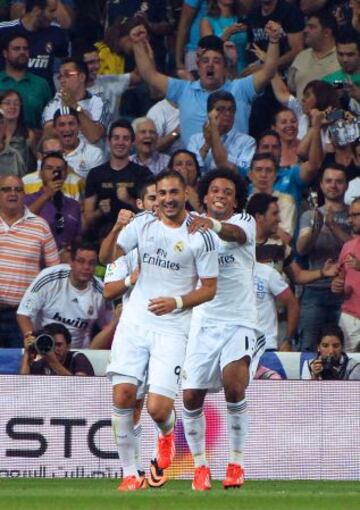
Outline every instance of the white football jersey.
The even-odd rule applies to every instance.
[[[104,284],[114,282],[125,279],[128,276],[139,266],[139,260],[138,251],[135,249],[130,252],[124,256],[119,257],[112,263],[107,265],[106,271],[104,279]],[[124,307],[128,302],[133,288],[129,288],[122,296],[122,302]]]
[[[204,303],[193,310],[193,319],[208,323],[212,321],[244,326],[253,329],[257,328],[257,319],[256,302],[254,288],[255,251],[256,241],[256,232],[255,221],[252,216],[246,213],[240,213],[223,222],[239,226],[246,233],[247,241],[241,245],[236,242],[228,242],[219,238],[218,258],[219,262],[219,276],[216,296],[212,301]]]
[[[176,229],[166,225],[150,212],[146,211],[136,216],[119,234],[117,244],[127,253],[137,247],[140,261],[140,275],[130,297],[129,303],[122,315],[122,320],[141,325],[145,325],[151,330],[161,333],[181,334],[188,333],[191,309],[177,309],[168,314],[157,316],[148,310],[149,300],[158,297],[172,297],[185,295],[195,289],[199,278],[213,278],[218,276],[217,236],[210,232],[197,232],[189,235],[188,228],[192,218],[188,215],[182,225]]]
[[[288,289],[288,284],[277,270],[269,265],[257,262],[255,268],[255,277],[254,286],[256,294],[256,298],[258,314],[258,329],[265,335],[266,341],[266,349],[278,349],[278,343],[277,339],[278,333],[278,325],[276,303],[275,298]]]
[[[111,320],[112,314],[111,305],[104,300],[102,293],[103,285],[100,279],[93,277],[85,290],[76,289],[70,282],[70,264],[60,264],[43,270],[39,273],[25,293],[16,313],[27,316],[31,319],[35,331],[52,322],[62,323],[67,327],[71,334],[72,339],[71,348],[85,348],[90,344],[92,328],[96,322],[101,327]]]

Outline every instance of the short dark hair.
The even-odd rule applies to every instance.
[[[154,176],[153,177],[149,177],[141,186],[137,194],[137,198],[141,199],[139,200],[144,200],[147,190],[148,187],[152,185],[156,185],[156,180]]]
[[[272,118],[271,125],[275,125],[278,115],[284,112],[291,112],[296,119],[297,120],[296,114],[295,113],[290,107],[284,106],[280,106],[274,113]]]
[[[84,74],[86,79],[86,81],[88,81],[89,75],[88,68],[86,64],[83,60],[73,57],[66,57],[61,60],[61,62],[60,66],[71,63],[74,64],[78,72]]]
[[[213,181],[218,178],[222,178],[226,179],[230,181],[234,184],[235,188],[235,196],[237,203],[236,212],[242,211],[246,205],[247,197],[247,185],[244,179],[237,173],[231,170],[223,168],[218,168],[206,173],[199,181],[197,186],[199,198],[201,203],[204,204],[204,199],[208,192],[210,186]]]
[[[251,161],[250,169],[254,168],[253,167],[253,165],[256,161],[265,160],[263,159],[271,160],[274,165],[275,169],[276,172],[277,170],[277,163],[274,158],[272,154],[269,152],[256,152]]]
[[[178,172],[174,170],[170,169],[165,169],[160,172],[160,173],[156,175],[155,181],[156,185],[161,181],[164,179],[171,178],[177,178],[185,189],[187,185],[185,180],[183,176]]]
[[[49,158],[56,158],[62,160],[65,166],[66,169],[68,165],[68,164],[63,155],[61,152],[59,152],[53,151],[55,152],[50,152],[45,155],[41,161],[41,169],[42,171],[46,162]]]
[[[324,164],[320,172],[320,178],[319,176],[320,182],[321,182],[324,176],[325,171],[330,169],[331,170],[342,171],[345,176],[346,180],[348,180],[348,174],[347,167],[344,165],[334,162],[330,162]]]
[[[280,136],[278,132],[273,129],[268,129],[266,130],[260,134],[260,135],[257,139],[257,145],[259,145],[261,140],[265,137],[268,136],[272,136],[276,138],[278,141],[280,145],[281,143]]]
[[[225,60],[224,41],[219,37],[213,34],[202,37],[199,41],[197,45],[198,49],[202,50],[201,55],[207,51],[214,51],[222,55],[222,56]]]
[[[248,203],[246,208],[247,212],[255,218],[257,214],[265,215],[269,208],[270,204],[278,202],[278,197],[270,195],[266,193],[255,193],[250,199]]]
[[[343,331],[339,325],[335,323],[325,323],[327,324],[323,324],[320,328],[319,333],[317,340],[317,346],[321,345],[320,344],[322,339],[326,336],[333,336],[337,337],[340,341],[342,346],[344,346],[344,335]]]
[[[55,124],[57,120],[60,116],[70,115],[76,118],[79,123],[79,117],[78,113],[74,108],[65,106],[62,106],[56,110],[53,116],[53,124]]]
[[[42,10],[46,9],[47,5],[47,0],[26,0],[25,11],[26,12],[30,12],[32,11],[34,7],[38,7]]]
[[[330,29],[334,37],[336,37],[337,33],[337,23],[335,17],[331,12],[326,9],[322,9],[320,10],[312,13],[308,15],[308,19],[309,19],[313,17],[317,19],[318,19],[320,25],[321,25],[322,29]]]
[[[336,44],[356,44],[358,50],[360,53],[360,39],[359,34],[355,29],[351,29],[347,28],[339,31],[337,36],[336,39]]]
[[[72,242],[70,246],[70,252],[71,260],[74,260],[78,251],[80,250],[93,251],[97,253],[98,255],[98,250],[97,245],[85,239],[80,239],[82,240],[77,240]]]
[[[108,132],[108,140],[110,140],[112,136],[113,131],[117,128],[123,128],[128,130],[131,136],[131,139],[133,143],[135,139],[135,133],[133,128],[131,124],[128,120],[124,119],[118,119],[110,125]]]
[[[179,154],[184,153],[188,155],[193,159],[196,169],[196,178],[197,180],[200,175],[200,167],[197,159],[195,153],[186,149],[179,149],[172,153],[172,154],[168,163],[168,168],[172,170],[173,169],[174,161],[175,157]]]
[[[72,340],[71,334],[67,328],[62,324],[58,323],[51,323],[46,325],[42,328],[42,329],[41,333],[45,333],[51,336],[57,335],[58,334],[63,335],[66,341],[67,345],[70,345]]]
[[[1,49],[4,50],[8,50],[10,43],[14,40],[20,38],[25,40],[28,44],[30,47],[30,42],[28,37],[27,35],[20,32],[12,32],[12,31],[1,37]]]
[[[207,103],[207,112],[210,112],[214,107],[216,103],[217,102],[221,100],[231,102],[233,106],[235,111],[236,111],[236,102],[234,96],[230,92],[221,90],[212,93],[208,96]]]

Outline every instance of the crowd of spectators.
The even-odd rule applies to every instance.
[[[360,1],[324,0],[156,0],[152,1],[78,0],[3,0],[0,9],[0,347],[24,347],[28,359],[29,338],[50,323],[62,324],[71,334],[64,341],[64,360],[71,342],[77,348],[109,348],[120,310],[121,293],[103,292],[105,270],[98,258],[101,242],[116,227],[119,214],[133,214],[154,206],[145,204],[150,189],[155,194],[152,178],[166,167],[182,173],[188,187],[188,210],[198,213],[205,211],[197,192],[197,179],[218,167],[239,173],[248,185],[247,212],[255,217],[257,228],[257,262],[254,274],[260,329],[265,333],[268,350],[316,352],[322,346],[320,333],[326,323],[341,325],[343,336],[334,328],[324,335],[340,337],[341,351],[360,353]],[[309,363],[307,377],[321,378],[321,369]],[[135,284],[137,267],[130,267],[128,275]],[[51,359],[54,373],[60,373],[55,359]],[[27,362],[23,362],[23,373],[28,373]]]

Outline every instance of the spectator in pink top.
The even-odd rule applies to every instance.
[[[342,305],[342,310],[339,323],[344,332],[345,340],[345,350],[348,352],[355,352],[360,350],[360,197],[357,197],[352,203],[350,207],[349,218],[352,229],[353,238],[344,244],[339,257],[339,261],[341,268],[339,275],[333,279],[331,288],[334,293],[344,293],[344,301]]]

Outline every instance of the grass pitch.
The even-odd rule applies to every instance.
[[[205,493],[196,493],[191,491],[191,481],[171,481],[162,489],[150,489],[127,494],[116,492],[117,480],[69,479],[1,479],[0,481],[0,508],[6,510],[148,510],[347,510],[360,510],[360,482],[316,481],[248,481],[241,490],[229,489],[225,491],[219,482],[214,481],[212,490]]]

